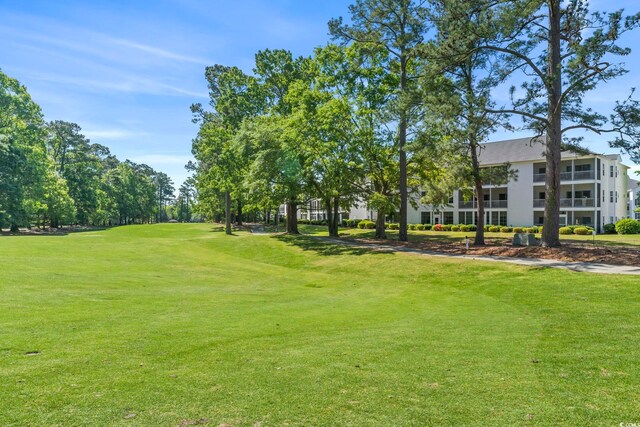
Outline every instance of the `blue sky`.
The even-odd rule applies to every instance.
[[[314,47],[328,42],[327,22],[331,17],[345,16],[351,0],[242,0],[233,2],[216,0],[94,1],[85,0],[37,1],[0,0],[0,69],[26,86],[35,101],[41,105],[47,120],[64,120],[78,123],[92,141],[108,146],[119,158],[145,163],[170,175],[178,186],[188,176],[183,166],[190,158],[191,140],[198,130],[192,122],[189,107],[194,102],[208,102],[204,66],[213,64],[236,65],[250,73],[255,52],[268,48],[285,48],[297,55],[309,55]],[[632,71],[622,78],[603,87],[589,96],[588,100],[597,110],[607,111],[613,100],[626,98],[629,88],[640,83],[640,30],[624,38],[624,44],[636,49],[625,61]],[[629,13],[640,10],[637,0],[591,0],[592,9],[625,8]],[[591,148],[600,152],[609,152],[605,138],[589,136],[586,141]],[[513,136],[499,131],[494,139],[504,139]]]

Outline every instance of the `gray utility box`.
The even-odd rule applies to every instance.
[[[537,246],[539,241],[535,238],[535,234],[531,233],[516,233],[513,238],[512,245],[515,246]]]

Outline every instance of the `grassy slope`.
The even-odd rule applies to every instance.
[[[360,249],[324,245],[308,237],[297,238],[241,235],[229,238],[205,225],[173,224],[129,227],[57,237],[4,237],[0,243],[0,425],[178,425],[185,420],[209,419],[211,424],[262,425],[594,425],[636,421],[640,410],[640,381],[638,336],[640,332],[638,279],[634,277],[605,277],[555,270],[421,257],[404,254],[372,254]]]

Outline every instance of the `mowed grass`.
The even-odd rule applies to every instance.
[[[181,426],[202,424],[243,426],[518,425],[611,425],[640,421],[640,345],[640,278],[599,275],[392,253],[372,253],[363,249],[333,245],[309,236],[225,235],[207,224],[129,226],[62,236],[0,237],[0,425],[66,426],[105,425]]]

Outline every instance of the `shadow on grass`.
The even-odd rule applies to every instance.
[[[353,255],[380,254],[389,254],[395,252],[390,250],[381,250],[374,248],[366,248],[350,244],[347,240],[343,243],[338,243],[327,238],[310,236],[311,235],[296,235],[281,234],[270,237],[280,241],[288,245],[296,246],[306,251],[312,251],[320,255],[325,256]]]

